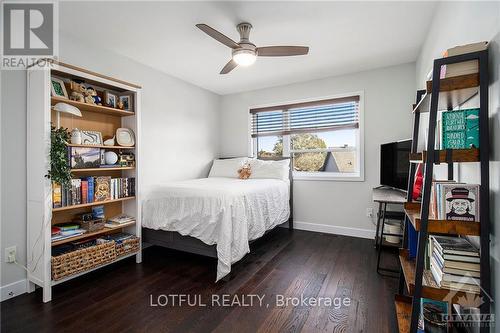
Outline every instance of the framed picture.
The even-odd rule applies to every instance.
[[[114,94],[107,91],[104,91],[104,105],[115,108],[117,107],[117,95]]]
[[[51,80],[51,92],[52,96],[65,98],[68,99],[68,95],[65,86],[64,82],[60,79],[52,77]]]
[[[125,95],[121,95],[120,94],[119,99],[123,104],[123,110],[129,111],[133,111],[133,107],[132,103],[133,103],[131,94],[127,94]]]
[[[71,147],[70,152],[70,162],[71,168],[81,169],[88,168],[95,168],[99,167],[101,163],[101,159],[100,148],[75,147]]]
[[[81,133],[82,140],[81,143],[83,145],[102,145],[102,136],[101,132],[94,131],[90,131],[82,130]]]

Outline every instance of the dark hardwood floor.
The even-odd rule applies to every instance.
[[[144,251],[143,264],[136,265],[133,257],[55,287],[52,302],[43,305],[40,289],[1,303],[1,332],[121,332],[125,331],[158,332],[323,332],[396,332],[393,298],[397,288],[397,279],[378,275],[376,271],[376,253],[371,240],[300,231],[291,232],[281,227],[251,245],[251,253],[233,267],[233,274],[228,282],[215,283],[216,260],[151,246]],[[276,299],[281,296],[301,298],[312,297],[321,303],[320,296],[325,301],[320,305],[277,306]],[[150,306],[164,303],[166,295],[187,294],[191,303],[200,298],[203,305],[193,306],[173,304],[171,297],[167,306]],[[250,305],[250,296],[254,299],[253,306],[219,306],[210,302],[218,297],[221,304],[224,297]],[[349,298],[350,306],[338,306],[327,304],[327,298],[332,300]],[[384,265],[396,267],[395,254],[384,255]],[[263,297],[262,307],[256,297]]]

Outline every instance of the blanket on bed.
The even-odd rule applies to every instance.
[[[172,183],[162,186],[149,195],[143,202],[143,215],[142,227],[158,230],[174,231],[194,237],[209,245],[216,244],[218,258],[217,275],[216,282],[231,271],[231,264],[241,259],[249,250],[249,241],[260,237],[268,230],[287,221],[290,215],[289,198],[289,182],[276,179],[240,179],[211,177],[184,181]]]

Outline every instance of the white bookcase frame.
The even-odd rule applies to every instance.
[[[136,194],[135,199],[122,201],[122,212],[129,214],[136,217],[136,224],[123,229],[127,232],[141,237],[141,203],[140,180],[141,160],[140,156],[141,136],[140,116],[141,108],[141,87],[70,65],[57,63],[49,67],[41,68],[28,67],[27,74],[27,264],[28,292],[34,292],[36,285],[43,287],[43,302],[51,302],[52,294],[52,286],[69,280],[87,273],[91,270],[56,281],[51,280],[51,232],[52,210],[52,192],[51,181],[45,177],[50,167],[49,155],[50,151],[51,113],[51,96],[50,79],[53,72],[62,73],[68,76],[81,78],[94,84],[125,90],[133,94],[134,110],[134,115],[121,117],[121,126],[133,129],[135,136],[135,151],[136,165],[134,169],[121,171],[124,177],[136,177]],[[137,264],[142,261],[141,247],[138,252],[118,259],[110,263],[135,255]]]

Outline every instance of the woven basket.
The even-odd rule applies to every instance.
[[[88,232],[93,232],[98,231],[104,228],[105,226],[105,220],[103,219],[96,219],[88,221],[84,221],[78,220],[80,221],[74,221],[80,224],[81,228],[85,229]]]
[[[65,277],[89,270],[112,261],[116,259],[115,242],[111,241],[106,243],[78,250],[74,251],[51,258],[52,276],[52,280],[59,280]]]
[[[116,247],[116,256],[119,257],[125,255],[129,253],[137,252],[139,250],[140,240],[137,236],[132,238],[128,239],[118,244],[117,242]]]

